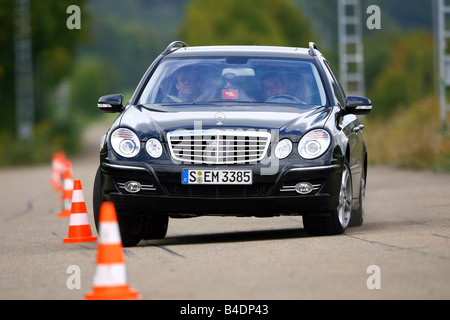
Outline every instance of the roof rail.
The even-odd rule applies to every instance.
[[[167,46],[167,48],[163,51],[162,55],[166,55],[170,53],[175,49],[181,47],[188,47],[188,46],[185,42],[179,41],[175,41],[171,43]]]
[[[315,56],[318,54],[314,51],[317,50],[318,50],[318,49],[315,43],[313,42],[309,42],[309,47],[310,51],[309,52],[311,56]]]

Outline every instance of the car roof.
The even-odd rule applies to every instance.
[[[242,56],[265,57],[295,58],[308,59],[313,59],[308,48],[272,46],[240,45],[221,45],[219,46],[189,46],[177,48],[172,51],[167,52],[167,56],[174,57],[196,57],[219,56]]]

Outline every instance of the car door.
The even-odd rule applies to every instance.
[[[350,149],[349,165],[352,173],[353,197],[356,200],[359,196],[360,180],[361,176],[363,161],[364,163],[363,148],[363,140],[361,123],[358,117],[352,114],[346,114],[339,119],[339,126],[348,139],[348,145]],[[325,68],[329,76],[333,88],[334,94],[342,109],[345,105],[346,101],[346,95],[335,74],[328,61],[324,60]]]

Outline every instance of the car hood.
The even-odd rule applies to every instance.
[[[277,130],[280,135],[289,135],[298,136],[312,128],[319,128],[323,127],[333,108],[320,106],[296,107],[257,105],[224,107],[223,105],[217,106],[181,106],[140,105],[136,106],[129,106],[122,114],[119,126],[132,128],[143,138],[150,136],[157,136],[165,142],[166,133],[175,130],[240,129]]]

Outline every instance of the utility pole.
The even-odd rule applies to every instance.
[[[34,113],[35,105],[34,96],[33,71],[32,52],[31,30],[30,9],[30,0],[15,0],[15,21],[16,23],[14,33],[15,37],[14,41],[15,63],[15,88],[16,134],[19,139],[31,139],[33,135]]]
[[[362,36],[362,30],[361,9],[360,0],[338,0],[338,27],[339,49],[339,63],[340,77],[342,80],[342,84],[347,95],[365,96],[364,65],[363,45]]]
[[[447,113],[450,112],[450,107],[448,103],[448,93],[450,85],[450,55],[447,51],[447,41],[450,41],[450,31],[448,28],[450,25],[450,5],[444,0],[438,0],[437,8],[438,20],[438,30],[439,64],[439,71],[440,115],[442,128],[445,130],[447,127]]]

